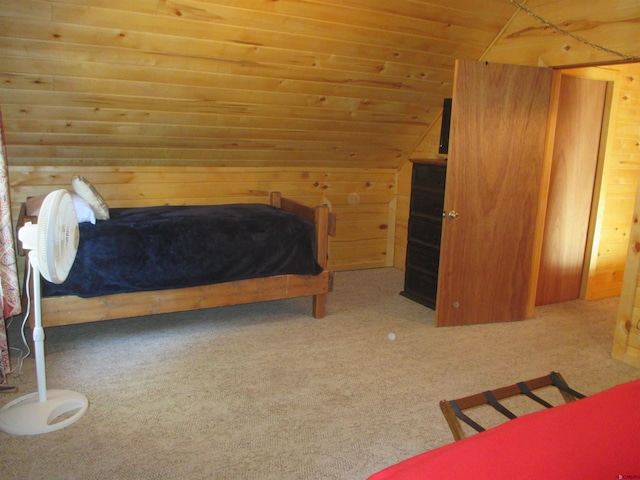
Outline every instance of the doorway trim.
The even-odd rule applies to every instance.
[[[611,69],[604,66],[594,66],[592,67],[564,68],[558,69],[561,76],[571,76],[607,82],[605,103],[603,115],[600,142],[599,147],[589,223],[587,233],[587,239],[584,258],[582,279],[579,298],[585,300],[597,298],[593,293],[592,281],[596,271],[601,241],[601,234],[605,211],[606,185],[604,181],[607,177],[607,172],[614,162],[610,161],[611,156],[607,147],[614,139],[614,131],[611,127],[613,119],[617,118],[617,104],[614,100],[620,91],[619,80],[620,71],[613,65]]]

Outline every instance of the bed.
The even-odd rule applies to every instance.
[[[530,480],[594,479],[640,478],[640,410],[638,402],[640,398],[640,380],[635,380],[576,401],[519,417],[498,426],[448,445],[419,455],[387,468],[371,476],[368,480],[427,480],[434,479],[467,480],[472,479],[485,480],[511,479]]]
[[[332,284],[332,275],[328,268],[328,235],[335,235],[335,216],[324,206],[308,207],[273,192],[270,196],[270,204],[239,204],[208,206],[167,206],[109,209],[108,219],[80,223],[80,242],[74,264],[66,281],[58,286],[42,280],[42,323],[47,327],[240,304],[307,296],[313,297],[311,314],[316,318],[323,318],[326,312],[326,298]],[[29,209],[23,203],[18,221],[18,228],[28,221],[37,222],[37,217],[28,215]]]

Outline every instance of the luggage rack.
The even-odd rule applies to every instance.
[[[547,375],[493,390],[486,391],[453,400],[440,400],[440,407],[456,441],[463,439],[466,435],[461,422],[465,423],[478,432],[487,430],[467,415],[464,411],[476,407],[488,405],[509,419],[517,418],[518,416],[498,401],[511,397],[521,395],[525,396],[546,408],[555,407],[551,403],[532,392],[547,387],[556,387],[566,403],[574,401],[586,396],[571,388],[557,371]]]

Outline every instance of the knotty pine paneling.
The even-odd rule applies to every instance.
[[[564,66],[606,63],[625,60],[627,56],[639,56],[638,43],[632,40],[638,33],[638,20],[640,12],[640,6],[636,0],[597,1],[579,4],[571,1],[530,0],[526,2],[520,2],[536,14],[576,37],[561,34],[533,17],[524,11],[519,11],[507,25],[483,60],[500,63],[514,63],[537,66]],[[625,56],[613,55],[611,51],[617,52]]]
[[[405,271],[408,232],[408,226],[410,206],[411,185],[412,173],[412,162],[406,162],[399,171],[397,176],[398,185],[395,232],[394,255],[394,267]]]
[[[332,211],[336,213],[340,226],[336,236],[330,247],[330,258],[345,269],[353,269],[370,268],[384,266],[391,266],[393,262],[392,252],[388,252],[388,246],[392,231],[389,227],[389,202],[379,203],[363,203],[352,195],[350,204],[332,205]]]
[[[640,116],[640,103],[637,99],[640,95],[640,64],[629,64],[617,66],[610,66],[584,72],[595,77],[608,77],[615,71],[615,76],[611,111],[613,117],[609,125],[604,166],[601,183],[600,200],[597,223],[599,228],[596,234],[597,241],[594,248],[588,284],[584,295],[587,300],[619,295],[621,291],[637,186],[638,179],[640,175],[640,138],[637,127]]]
[[[633,215],[629,222],[629,237],[628,248],[625,253],[625,264],[617,316],[612,351],[613,358],[640,368],[640,275],[640,247],[640,225],[638,221],[640,217],[640,191],[634,197]]]
[[[29,2],[33,9],[3,3],[0,7],[0,79],[0,104],[5,112],[7,149],[15,164],[46,165],[56,161],[71,165],[121,165],[312,166],[371,168],[397,168],[435,117],[442,97],[449,92],[455,56],[478,56],[511,11],[507,5],[479,17],[466,14],[457,19],[455,4],[418,7],[406,0],[390,7],[382,2],[326,3],[303,2],[195,1],[119,2],[63,0],[50,2]]]

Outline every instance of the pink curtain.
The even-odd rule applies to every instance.
[[[5,319],[21,312],[21,307],[16,262],[11,216],[7,158],[4,139],[4,130],[0,113],[0,302],[1,306],[0,327],[0,385],[7,385],[7,375],[10,369],[9,355],[5,323]]]

